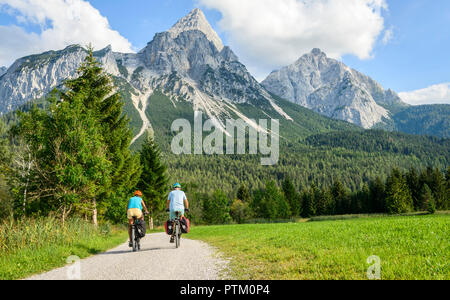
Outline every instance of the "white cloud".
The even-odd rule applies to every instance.
[[[220,11],[223,16],[218,26],[229,35],[229,41],[232,47],[238,50],[240,56],[258,78],[265,72],[264,77],[274,68],[293,63],[302,55],[310,51],[314,48],[320,48],[331,57],[338,58],[345,54],[352,54],[362,59],[371,58],[374,46],[384,28],[384,20],[381,12],[388,9],[385,0],[239,0],[197,0],[199,4],[207,8]]]
[[[18,25],[0,26],[0,65],[9,65],[16,59],[27,55],[34,54],[49,50],[61,49],[71,44],[80,44],[84,46],[90,43],[98,50],[112,44],[114,51],[127,52],[133,52],[131,43],[116,31],[112,30],[107,19],[101,15],[99,11],[86,1],[79,0],[0,0],[0,7],[2,11],[10,14],[16,18]],[[39,33],[29,32],[25,29],[28,25],[39,26],[41,29]]]
[[[433,85],[427,88],[409,92],[405,92],[399,93],[400,98],[405,102],[412,105],[438,104],[450,104],[450,83],[443,83],[441,84]]]

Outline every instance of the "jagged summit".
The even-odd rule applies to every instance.
[[[203,12],[199,8],[195,8],[197,9],[192,10],[189,14],[178,21],[168,32],[172,34],[175,39],[180,33],[192,30],[198,30],[204,33],[210,41],[214,43],[219,52],[224,48],[223,42],[218,35],[213,29],[207,20]]]
[[[322,50],[318,48],[314,48],[311,52],[312,55],[317,56],[326,56],[326,54],[325,53],[321,51]]]
[[[330,58],[320,49],[316,48],[302,56],[293,64],[282,68],[278,71],[271,73],[261,84],[272,93],[329,117],[344,120],[366,128],[371,128],[377,124],[389,118],[389,112],[386,107],[393,106],[404,106],[397,94],[392,91],[387,91],[379,84],[369,77],[349,67],[337,60]]]

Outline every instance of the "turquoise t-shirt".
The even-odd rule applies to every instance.
[[[186,200],[187,199],[185,194],[184,192],[179,190],[174,190],[176,191],[172,191],[169,195],[168,200],[170,200],[170,211],[184,211],[185,207],[184,206],[184,200]]]
[[[142,210],[143,209],[142,204],[142,198],[136,196],[130,199],[128,209],[133,209],[133,208]]]

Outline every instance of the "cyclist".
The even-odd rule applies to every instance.
[[[142,197],[143,195],[141,191],[137,191],[134,193],[134,197],[130,199],[127,208],[127,216],[129,223],[129,227],[128,229],[130,242],[129,243],[129,247],[133,246],[131,238],[131,232],[133,223],[134,225],[134,220],[133,218],[135,217],[140,220],[144,220],[143,209],[144,209],[146,214],[148,214],[149,213],[144,201],[143,201]]]
[[[176,219],[176,212],[179,212],[180,216],[184,217],[185,210],[189,212],[189,203],[187,198],[185,194],[181,189],[181,184],[177,183],[173,185],[173,189],[174,189],[169,195],[168,200],[166,206],[168,212],[170,212],[170,220],[173,221]],[[170,243],[174,243],[174,236],[172,235],[170,242]]]

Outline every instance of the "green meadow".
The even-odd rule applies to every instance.
[[[209,243],[230,259],[231,277],[244,280],[368,280],[367,271],[374,263],[368,263],[368,257],[376,256],[380,258],[381,280],[414,280],[419,279],[432,280],[450,280],[449,262],[450,258],[450,214],[442,213],[437,215],[395,216],[382,216],[298,223],[194,227],[188,238],[202,240]]]

